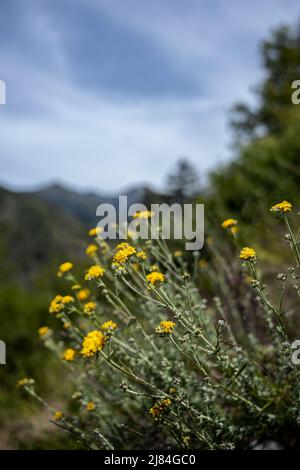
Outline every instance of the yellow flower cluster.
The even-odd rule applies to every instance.
[[[158,327],[156,329],[156,333],[161,334],[169,334],[173,333],[175,325],[175,322],[171,321],[162,321]]]
[[[24,377],[26,378],[21,379],[17,382],[17,386],[18,388],[23,387],[27,385],[32,385],[34,384],[34,380],[30,378]]]
[[[82,347],[81,354],[85,357],[92,357],[98,352],[102,350],[105,344],[105,337],[101,331],[95,330],[90,332],[85,337],[82,343]]]
[[[71,286],[71,289],[74,290],[80,290],[81,288],[82,287],[78,284],[75,284]]]
[[[41,338],[42,338],[51,332],[51,329],[47,326],[43,326],[38,329],[38,333],[40,337]]]
[[[88,315],[89,315],[95,312],[97,305],[96,303],[91,301],[91,302],[86,303],[84,306],[84,313]]]
[[[57,275],[60,277],[64,274],[68,272],[73,268],[73,264],[70,262],[63,262],[59,267],[59,269]]]
[[[65,296],[57,295],[51,302],[49,308],[49,312],[52,313],[57,313],[61,312],[64,308],[64,305],[74,302],[75,299],[71,296],[69,295]]]
[[[94,244],[90,244],[86,249],[86,254],[91,257],[95,255],[95,254],[98,250],[98,246]]]
[[[113,259],[113,263],[120,264],[125,263],[130,257],[136,253],[136,249],[128,243],[125,242],[120,244],[117,247],[117,251]]]
[[[86,409],[88,411],[92,411],[94,410],[96,406],[95,405],[93,402],[89,402],[88,404],[87,402]]]
[[[103,277],[105,270],[105,269],[98,265],[93,265],[95,266],[90,267],[86,275],[85,276],[85,280],[91,281],[90,280],[98,279],[99,277]]]
[[[236,220],[232,218],[227,218],[229,219],[224,220],[221,225],[222,228],[226,229],[231,228],[237,225],[237,220]]]
[[[287,201],[282,201],[284,202],[278,203],[276,204],[271,207],[270,211],[273,212],[280,213],[284,213],[292,211],[292,205],[291,203]]]
[[[95,237],[100,234],[101,234],[103,230],[102,229],[101,227],[97,227],[90,229],[88,233],[90,237]]]
[[[61,420],[63,417],[63,413],[60,411],[56,411],[53,416],[54,420],[57,421]]]
[[[146,211],[137,211],[133,216],[134,219],[146,219],[150,218],[154,216],[154,212],[152,211],[144,210]]]
[[[111,320],[109,320],[105,322],[101,325],[102,330],[107,331],[112,331],[116,329],[117,328],[117,324]]]
[[[248,261],[254,260],[256,257],[256,253],[254,249],[253,248],[245,247],[241,250],[239,257],[240,257],[240,259]]]
[[[152,285],[154,286],[161,283],[165,281],[165,277],[162,273],[157,271],[154,271],[150,273],[146,276],[147,281]]]
[[[79,290],[77,294],[76,293],[76,297],[79,301],[83,301],[87,299],[88,298],[90,294],[90,290],[86,288],[84,289]]]
[[[155,403],[153,407],[150,408],[149,412],[154,418],[158,418],[161,414],[163,412],[170,406],[171,406],[172,402],[170,398],[164,398],[164,399],[160,401]]]
[[[76,351],[74,349],[68,348],[70,349],[66,349],[63,354],[63,358],[65,361],[72,362],[74,359],[76,355]]]
[[[136,253],[137,258],[141,259],[142,260],[146,260],[147,256],[145,251],[140,251]]]
[[[182,251],[178,250],[174,252],[174,257],[176,257],[177,258],[182,256],[183,255]]]

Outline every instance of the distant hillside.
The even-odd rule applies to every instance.
[[[6,281],[10,277],[15,280],[19,278],[31,279],[42,269],[49,270],[50,265],[55,265],[63,260],[66,256],[79,258],[81,250],[77,249],[81,246],[86,231],[84,226],[79,220],[62,210],[31,194],[16,193],[0,188],[0,262],[1,266],[0,277],[4,276]]]
[[[82,193],[68,189],[60,185],[55,184],[30,194],[31,196],[51,204],[56,207],[64,211],[73,217],[77,218],[84,224],[90,227],[97,225],[98,220],[96,216],[96,210],[99,204],[105,203],[109,203],[117,207],[119,195],[117,194],[108,195],[93,193]],[[126,195],[128,198],[128,206],[135,203],[141,203],[148,204],[157,200],[162,201],[162,197],[148,188],[144,187],[138,187],[122,191],[120,195]]]

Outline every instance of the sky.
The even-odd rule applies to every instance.
[[[162,189],[166,177],[179,157],[187,157],[195,166],[201,177],[233,156],[230,146],[232,135],[228,125],[230,108],[237,101],[255,102],[251,88],[263,77],[258,46],[271,29],[285,22],[294,23],[299,16],[298,0],[209,0],[68,0],[0,0],[0,79],[6,83],[6,105],[0,105],[0,184],[15,190],[27,190],[58,182],[82,191],[115,192],[131,186],[146,184]]]

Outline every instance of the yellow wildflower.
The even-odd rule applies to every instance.
[[[117,263],[121,264],[126,262],[130,257],[131,256],[136,253],[136,249],[132,246],[127,243],[122,243],[117,246],[117,251],[113,259],[113,263]]]
[[[156,264],[154,264],[150,266],[150,270],[151,272],[155,271],[159,271],[159,266]]]
[[[103,277],[105,270],[105,269],[98,265],[93,265],[95,266],[90,267],[86,275],[85,276],[85,280],[91,280],[96,279],[100,277]]]
[[[88,404],[87,402],[86,409],[88,411],[92,411],[94,410],[96,406],[95,405],[93,402],[89,402]]]
[[[58,313],[63,310],[63,306],[62,301],[63,297],[60,295],[56,295],[54,299],[51,302],[49,308],[49,312],[52,313]]]
[[[123,243],[118,244],[116,248],[117,250],[121,250],[130,248],[132,247],[129,243],[125,242],[121,242]]]
[[[89,332],[82,342],[82,347],[81,354],[85,357],[89,357],[93,356],[98,352],[102,350],[105,344],[105,337],[101,331],[95,330],[90,332]]]
[[[152,211],[144,210],[146,211],[137,211],[133,216],[134,219],[146,219],[150,218],[154,216],[154,212]]]
[[[226,229],[231,228],[237,225],[238,221],[232,218],[227,218],[229,219],[224,220],[221,225],[222,228]]]
[[[147,256],[145,251],[141,251],[136,253],[137,258],[141,259],[142,260],[146,260]]]
[[[50,328],[47,326],[43,326],[38,329],[38,333],[40,337],[41,338],[42,338],[46,335],[51,332]]]
[[[63,358],[65,361],[72,362],[74,360],[76,353],[77,352],[73,349],[69,348],[70,349],[66,349],[63,354]]]
[[[154,271],[152,272],[146,276],[147,281],[152,285],[154,286],[165,281],[165,277],[162,273],[157,271]]]
[[[68,329],[72,326],[70,322],[66,322],[63,324],[63,328],[65,329]]]
[[[98,251],[98,246],[94,244],[90,244],[86,249],[86,254],[91,257]]]
[[[58,273],[57,274],[58,276],[62,276],[64,274],[68,272],[73,268],[73,264],[70,262],[63,262],[59,267]]]
[[[89,315],[95,312],[97,305],[96,303],[91,301],[91,302],[86,303],[84,306],[84,313],[88,315]]]
[[[174,252],[174,257],[181,257],[182,255],[182,251],[178,250]]]
[[[109,320],[107,321],[101,325],[101,328],[105,331],[111,331],[116,329],[117,328],[117,324],[111,320]]]
[[[54,420],[57,421],[61,420],[63,417],[63,413],[60,411],[56,411],[53,416]]]
[[[73,297],[69,295],[65,295],[67,296],[63,296],[61,301],[64,305],[65,304],[71,303],[75,301],[74,297]]]
[[[88,298],[90,294],[90,290],[86,288],[84,289],[79,290],[77,294],[76,295],[76,296],[79,301],[83,301],[87,299]]]
[[[100,227],[96,227],[91,229],[90,229],[88,233],[90,237],[95,237],[101,233],[102,233],[103,229]]]
[[[241,250],[239,257],[240,257],[240,259],[248,261],[253,260],[256,258],[256,253],[254,249],[253,248],[245,247]]]
[[[287,201],[282,201],[284,202],[278,203],[276,204],[271,207],[270,211],[273,212],[280,213],[284,213],[292,211],[292,205],[291,203]]]
[[[49,308],[49,312],[52,313],[59,313],[64,309],[64,305],[74,302],[74,298],[73,297],[68,295],[66,296],[57,295],[51,302]]]
[[[32,385],[34,382],[34,380],[30,378],[24,377],[26,378],[21,379],[17,382],[17,386],[18,388],[28,385]]]
[[[82,287],[78,284],[74,284],[76,285],[72,285],[71,289],[72,287],[72,290],[80,290],[81,288]]]
[[[175,322],[171,321],[162,321],[158,327],[156,329],[156,333],[161,334],[172,334],[175,326]]]
[[[187,436],[183,436],[182,439],[183,444],[187,446],[189,444],[190,440],[190,436],[186,435]]]
[[[171,399],[167,398],[164,398],[164,399],[158,402],[156,402],[152,408],[150,408],[149,412],[154,418],[158,418],[162,412],[164,412],[166,408],[168,408],[172,403]]]

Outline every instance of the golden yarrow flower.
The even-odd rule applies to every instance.
[[[72,263],[70,262],[63,262],[59,267],[58,273],[57,274],[58,276],[62,276],[64,274],[68,272],[74,267]]]
[[[95,312],[97,305],[96,303],[91,301],[91,302],[86,303],[84,306],[84,313],[88,315],[89,315]]]
[[[129,244],[124,242],[124,243],[119,244],[117,247],[117,251],[113,259],[113,263],[117,264],[121,264],[126,262],[130,257],[136,253],[136,249],[132,246]]]
[[[102,233],[103,229],[100,227],[97,227],[90,229],[88,233],[88,235],[92,237],[96,237],[98,235]]]
[[[116,329],[117,328],[117,324],[111,320],[109,320],[105,322],[101,325],[101,328],[105,331],[112,331]]]
[[[177,257],[175,258],[181,257],[183,253],[181,252],[183,251],[178,250],[174,252],[174,257]]]
[[[282,201],[281,203],[278,203],[272,206],[270,210],[271,212],[280,213],[284,213],[292,211],[292,205],[290,202],[286,201]]]
[[[150,284],[154,286],[161,283],[165,281],[165,277],[162,273],[157,271],[154,271],[150,273],[146,276],[146,278],[149,283]]]
[[[98,250],[98,246],[94,244],[90,244],[86,249],[86,254],[91,257],[95,255],[95,254]]]
[[[74,359],[76,355],[76,351],[73,349],[69,348],[65,350],[63,354],[63,360],[70,362],[72,362]]]
[[[47,334],[51,332],[51,329],[47,326],[43,326],[38,329],[38,333],[40,337],[41,338],[42,338],[47,335]]]
[[[256,257],[256,253],[254,249],[249,247],[244,247],[241,251],[239,257],[240,259],[248,261],[254,260]]]
[[[98,277],[103,277],[105,270],[105,269],[98,265],[97,265],[90,267],[86,275],[85,276],[85,280],[92,280],[100,278]]]
[[[134,219],[146,219],[150,218],[154,216],[154,212],[152,211],[144,210],[146,211],[137,211],[133,216]]]
[[[161,324],[156,328],[156,333],[161,334],[169,334],[173,333],[176,324],[172,321],[163,321],[159,323]]]
[[[237,220],[232,218],[227,218],[229,219],[224,220],[221,225],[222,228],[226,229],[231,228],[237,225]]]
[[[160,401],[155,403],[154,406],[149,409],[149,413],[155,418],[158,418],[167,408],[171,406],[172,402],[170,398],[164,398],[164,399]]]
[[[60,295],[56,295],[54,299],[51,302],[49,308],[49,312],[52,313],[58,313],[62,311],[63,310],[63,306],[62,301],[63,297]]]
[[[69,295],[65,295],[67,296],[63,296],[61,301],[63,304],[67,304],[71,303],[75,301],[74,297],[73,297]]]
[[[76,295],[77,300],[82,301],[86,300],[90,295],[90,290],[86,288],[79,290]]]
[[[88,404],[87,402],[86,409],[88,411],[93,411],[96,407],[94,403],[93,402],[89,402]]]
[[[74,284],[74,286],[73,284],[71,288],[73,289],[71,290],[80,290],[81,288],[82,287],[78,284]]]
[[[146,260],[147,256],[145,251],[140,251],[136,253],[137,258],[141,259],[142,260]]]
[[[85,357],[92,357],[98,352],[102,350],[105,344],[105,337],[101,331],[95,330],[90,332],[89,332],[84,339],[82,343],[82,347],[81,354]]]
[[[51,302],[49,308],[49,312],[52,313],[60,313],[64,308],[64,306],[70,303],[74,302],[75,299],[71,296],[68,295],[66,296],[57,295]]]
[[[18,388],[23,387],[27,385],[32,385],[34,384],[34,380],[32,378],[28,378],[26,377],[22,379],[21,379],[17,382],[17,386]]]
[[[63,417],[63,413],[60,411],[56,411],[53,416],[54,420],[57,421],[61,420]]]

